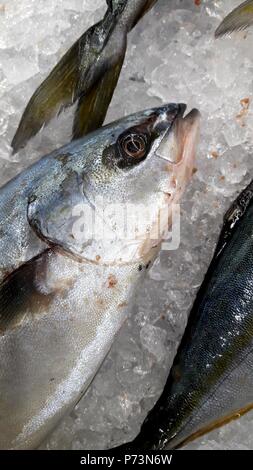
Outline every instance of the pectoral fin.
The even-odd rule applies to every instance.
[[[235,9],[227,16],[225,18],[216,30],[215,35],[216,38],[233,32],[247,29],[249,26],[253,25],[253,0],[247,0]]]
[[[44,308],[51,302],[53,294],[44,294],[36,288],[36,277],[39,272],[41,279],[46,271],[46,265],[48,256],[50,256],[50,250],[46,250],[45,252],[27,262],[14,271],[4,279],[0,286],[0,335],[3,335],[8,330],[20,325],[25,318],[27,314],[38,314],[46,309]]]
[[[125,54],[122,54],[117,62],[113,67],[106,71],[102,77],[92,88],[88,94],[84,95],[79,98],[77,110],[76,110],[73,128],[73,139],[78,139],[102,126],[110,103],[119,78],[124,59]]]

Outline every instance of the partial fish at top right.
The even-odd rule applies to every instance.
[[[238,31],[242,31],[253,25],[253,0],[247,0],[237,7],[230,13],[227,15],[218,27],[215,32],[215,36],[216,38]]]

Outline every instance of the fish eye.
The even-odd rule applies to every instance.
[[[131,133],[131,134],[126,135],[122,138],[121,143],[121,147],[127,157],[129,157],[137,159],[143,158],[145,156],[147,148],[147,140],[144,135]]]

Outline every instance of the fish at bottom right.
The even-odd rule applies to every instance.
[[[253,179],[237,198],[225,215],[223,225],[213,257],[190,313],[187,326],[175,357],[173,365],[161,396],[146,418],[137,437],[131,442],[118,447],[117,450],[125,451],[133,449],[175,449],[181,447],[190,441],[235,418],[240,416],[253,408]]]

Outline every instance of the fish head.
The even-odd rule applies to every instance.
[[[169,104],[164,106],[143,111],[124,118],[103,128],[92,135],[89,142],[89,162],[84,173],[84,191],[89,204],[94,208],[95,216],[100,228],[96,232],[93,242],[86,250],[86,256],[92,257],[92,252],[97,253],[99,245],[99,259],[103,262],[115,262],[118,256],[123,263],[136,261],[142,258],[149,261],[157,251],[168,230],[172,215],[173,205],[178,203],[186,185],[193,172],[195,151],[199,125],[199,112],[195,110],[191,111],[187,116],[183,117],[186,108],[185,104]],[[99,231],[100,245],[97,242]],[[114,248],[108,249],[108,243]],[[103,237],[101,227],[101,220],[103,227]]]

